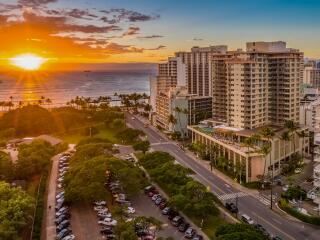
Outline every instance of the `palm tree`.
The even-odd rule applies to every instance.
[[[218,150],[216,145],[214,144],[212,145],[211,143],[209,147],[210,164],[210,166],[212,172],[213,162],[216,167],[216,154]],[[212,154],[214,157],[214,163],[212,159],[212,158]]]
[[[168,122],[172,124],[173,126],[177,123],[177,119],[173,116],[175,115],[170,114],[168,117]],[[174,130],[174,127],[173,128]]]
[[[286,144],[289,140],[290,142],[290,135],[289,131],[286,131],[282,133],[280,138],[283,142],[284,140],[284,158],[286,158]]]
[[[267,127],[263,129],[261,135],[266,138],[268,139],[268,143],[270,148],[270,152],[272,152],[272,144],[271,140],[275,134],[274,130],[270,128]],[[271,189],[270,187],[271,193],[271,198],[270,202],[271,202],[270,208],[272,209],[272,205],[273,197],[272,199],[273,191],[273,178],[274,166],[272,164],[272,154],[269,154],[269,167],[271,167]]]
[[[267,155],[270,153],[271,149],[269,144],[263,144],[259,151],[260,155],[261,153],[264,157],[264,169],[263,171],[261,181],[262,179],[262,186],[264,183],[265,169],[266,167]]]
[[[295,137],[298,127],[292,120],[288,120],[285,122],[285,126],[289,131],[292,136],[293,141],[294,153],[296,152]]]
[[[302,157],[302,162],[304,158],[304,139],[308,137],[309,137],[309,136],[306,130],[303,130],[299,132],[298,133],[299,138],[303,138],[301,139],[303,140],[301,153]]]
[[[188,110],[186,109],[182,109],[178,107],[176,107],[175,106],[174,111],[177,112],[178,116],[178,121],[182,135],[182,141],[183,147],[185,146],[184,141],[185,135],[184,131],[182,127],[181,120],[181,114],[185,114],[186,115],[188,114]]]

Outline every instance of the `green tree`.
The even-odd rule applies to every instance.
[[[296,148],[296,133],[298,129],[298,128],[297,124],[293,121],[291,120],[287,120],[284,125],[285,125],[285,126],[289,131],[291,135],[293,142],[294,152],[295,154]]]
[[[0,151],[0,180],[4,180],[8,181],[12,179],[13,177],[13,165],[9,155],[5,153]]]
[[[139,141],[133,144],[133,147],[135,151],[142,151],[144,155],[149,149],[150,147],[150,143],[147,139],[146,141]]]
[[[290,142],[290,136],[289,131],[286,131],[282,133],[280,138],[284,143],[284,156],[286,159],[286,153],[287,155],[286,150],[286,144],[289,140]]]
[[[263,233],[257,230],[252,226],[247,224],[225,224],[220,226],[219,226],[216,231],[216,236],[218,240],[265,240],[269,239],[267,236],[263,235]]]
[[[32,215],[32,211],[34,207],[34,200],[25,192],[19,188],[12,187],[8,184],[0,181],[0,239],[13,240],[20,239],[21,234],[21,230],[31,221]]]

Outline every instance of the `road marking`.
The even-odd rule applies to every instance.
[[[272,218],[272,220],[281,225],[283,224],[278,220],[274,218]]]
[[[295,238],[288,234],[284,232],[284,231],[277,227],[275,225],[268,221],[263,218],[260,218],[262,217],[253,212],[251,212],[254,216],[255,214],[255,217],[271,226],[280,232],[285,235],[290,239],[295,240]]]
[[[236,193],[232,193],[228,194],[220,195],[218,197],[220,200],[225,201],[229,199],[236,199],[238,196],[238,198],[241,197],[248,196],[248,194],[243,192],[238,192]]]

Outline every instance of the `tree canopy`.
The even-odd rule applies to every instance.
[[[21,239],[20,238],[19,234],[23,227],[27,225],[27,223],[31,220],[32,210],[34,205],[33,200],[30,196],[19,188],[14,187],[10,187],[10,185],[4,182],[0,182],[0,239],[13,240]]]
[[[133,144],[133,146],[134,150],[138,151],[142,151],[144,153],[148,151],[150,147],[150,143],[147,139],[146,141],[139,141]]]
[[[267,236],[263,235],[263,233],[257,230],[253,227],[247,224],[224,224],[226,225],[219,226],[216,231],[216,236],[218,240],[265,240],[269,239]]]

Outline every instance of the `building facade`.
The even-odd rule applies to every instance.
[[[303,64],[303,54],[297,50],[288,48],[284,42],[248,42],[246,51],[239,50],[222,54],[212,55],[212,85],[213,107],[213,119],[219,122],[224,122],[231,126],[250,129],[260,127],[269,124],[282,124],[287,120],[299,121],[300,86],[301,84]]]

